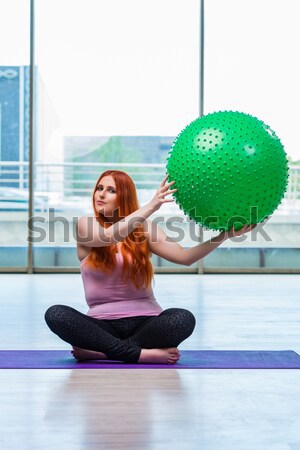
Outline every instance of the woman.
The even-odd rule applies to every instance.
[[[174,181],[168,182],[166,176],[150,202],[139,208],[135,185],[126,172],[111,170],[103,173],[97,181],[93,195],[94,217],[80,217],[77,226],[77,252],[81,267],[81,271],[86,299],[89,309],[86,315],[68,306],[55,305],[46,310],[45,319],[50,329],[62,339],[73,346],[72,354],[77,359],[103,359],[118,360],[130,363],[148,363],[175,364],[180,358],[178,347],[180,343],[191,335],[195,326],[195,319],[192,313],[185,309],[179,308],[162,309],[155,299],[151,286],[153,271],[150,259],[151,252],[174,263],[190,265],[207,255],[229,237],[233,236],[233,231],[220,233],[217,237],[191,248],[186,249],[167,236],[158,225],[150,221],[149,217],[165,203],[174,201],[168,196],[176,191]],[[254,226],[244,226],[235,236],[250,231]]]

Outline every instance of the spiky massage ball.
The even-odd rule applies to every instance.
[[[237,231],[245,224],[252,224],[261,222],[270,216],[278,206],[282,199],[287,188],[288,176],[288,160],[282,144],[274,131],[262,121],[255,117],[241,112],[225,111],[220,111],[203,116],[193,121],[177,136],[169,153],[167,164],[168,181],[174,180],[177,191],[174,195],[176,202],[186,215],[191,219],[207,228],[218,230],[227,230],[233,226]]]

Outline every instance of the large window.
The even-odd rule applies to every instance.
[[[284,2],[277,0],[225,0],[210,0],[205,3],[205,90],[204,113],[222,110],[230,110],[246,112],[259,118],[269,125],[281,139],[290,161],[290,183],[285,198],[279,208],[252,241],[249,239],[239,244],[228,242],[205,259],[205,270],[213,270],[231,268],[276,270],[277,269],[300,269],[300,147],[298,135],[298,107],[300,100],[299,82],[300,70],[296,56],[300,37],[298,21],[300,6],[298,0],[288,0]],[[206,231],[203,237],[207,238],[212,234]]]
[[[51,267],[78,267],[73,233],[76,217],[91,213],[91,192],[100,173],[109,168],[123,169],[131,174],[137,186],[141,204],[149,200],[164,176],[166,159],[174,138],[187,123],[198,116],[199,52],[199,2],[183,2],[179,0],[152,1],[126,0],[91,0],[87,2],[70,0],[36,0],[35,56],[37,76],[37,159],[35,179],[35,191],[48,197],[49,214],[38,214],[35,225],[34,264],[36,268]],[[174,214],[173,209],[166,208],[159,213]]]
[[[201,262],[187,269],[153,256],[153,263],[158,270],[217,271],[300,271],[300,150],[298,141],[299,67],[297,60],[300,33],[297,21],[300,9],[298,0],[206,0],[144,0],[34,0],[1,0],[0,35],[5,45],[1,46],[0,56],[0,267],[4,270],[27,270],[28,246],[29,138],[32,138],[34,209],[32,236],[33,271],[52,270],[78,270],[74,232],[78,216],[92,213],[91,193],[99,174],[110,167],[127,171],[136,183],[141,204],[148,202],[164,176],[168,153],[175,138],[186,125],[199,116],[200,106],[204,104],[204,114],[222,110],[234,110],[249,113],[263,120],[277,133],[284,145],[290,161],[290,182],[283,202],[255,239],[237,243],[228,241]],[[198,228],[186,218],[175,204],[167,204],[153,218],[184,246],[188,247],[215,234]],[[204,102],[200,96],[202,83],[201,58],[204,49]],[[34,5],[34,35],[30,33],[30,5]],[[204,41],[201,40],[201,6],[204,2]],[[34,44],[34,68],[30,71],[30,43]],[[30,111],[35,119],[30,127]],[[30,86],[34,95],[30,105]],[[34,73],[34,79],[30,85],[30,73]]]
[[[22,0],[12,0],[8,2],[4,0],[0,0],[0,39],[2,44],[0,48],[0,267],[26,269],[27,263],[27,235],[28,203],[28,170],[29,148],[29,45],[29,3]]]

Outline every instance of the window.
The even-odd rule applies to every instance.
[[[92,213],[91,198],[93,187],[100,173],[110,167],[127,171],[136,183],[141,204],[148,202],[164,176],[166,159],[174,138],[187,123],[198,116],[199,52],[199,2],[184,2],[177,0],[142,2],[135,0],[92,0],[88,2],[69,0],[36,0],[36,24],[35,47],[37,79],[37,137],[35,191],[46,197],[52,212],[47,214],[39,213],[35,225],[39,228],[34,245],[34,264],[36,268],[47,267],[78,267],[73,233],[76,220],[80,215]],[[167,207],[159,213],[172,216],[175,210]]]
[[[232,110],[246,112],[259,118],[269,125],[281,139],[291,163],[289,187],[283,202],[263,228],[264,233],[258,233],[253,241],[247,240],[242,243],[236,244],[229,241],[205,259],[205,267],[207,271],[219,269],[234,268],[275,270],[300,268],[300,150],[298,134],[298,107],[300,100],[299,82],[300,70],[296,57],[300,35],[298,21],[300,6],[296,0],[279,1],[269,0],[262,1],[212,0],[205,3],[205,113],[222,110]],[[205,239],[210,236],[211,232],[205,232]]]
[[[6,44],[1,46],[0,55],[0,267],[5,268],[13,267],[26,270],[27,262],[27,231],[28,209],[28,169],[29,147],[29,18],[29,3],[21,0],[12,0],[8,2],[4,0],[0,0],[1,13],[0,20],[0,40]]]

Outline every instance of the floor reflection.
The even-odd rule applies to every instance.
[[[47,408],[46,417],[48,424],[53,430],[57,429],[63,416],[64,435],[69,427],[70,433],[77,436],[77,448],[80,441],[81,449],[95,448],[102,448],[145,449],[151,447],[151,441],[158,440],[163,444],[170,445],[170,437],[166,431],[166,426],[170,431],[170,421],[173,415],[174,422],[171,427],[179,432],[184,423],[183,412],[191,408],[191,398],[181,380],[180,371],[175,369],[154,370],[150,369],[100,370],[83,370],[71,370],[70,376],[54,388]],[[57,415],[58,410],[56,400],[62,402]]]

